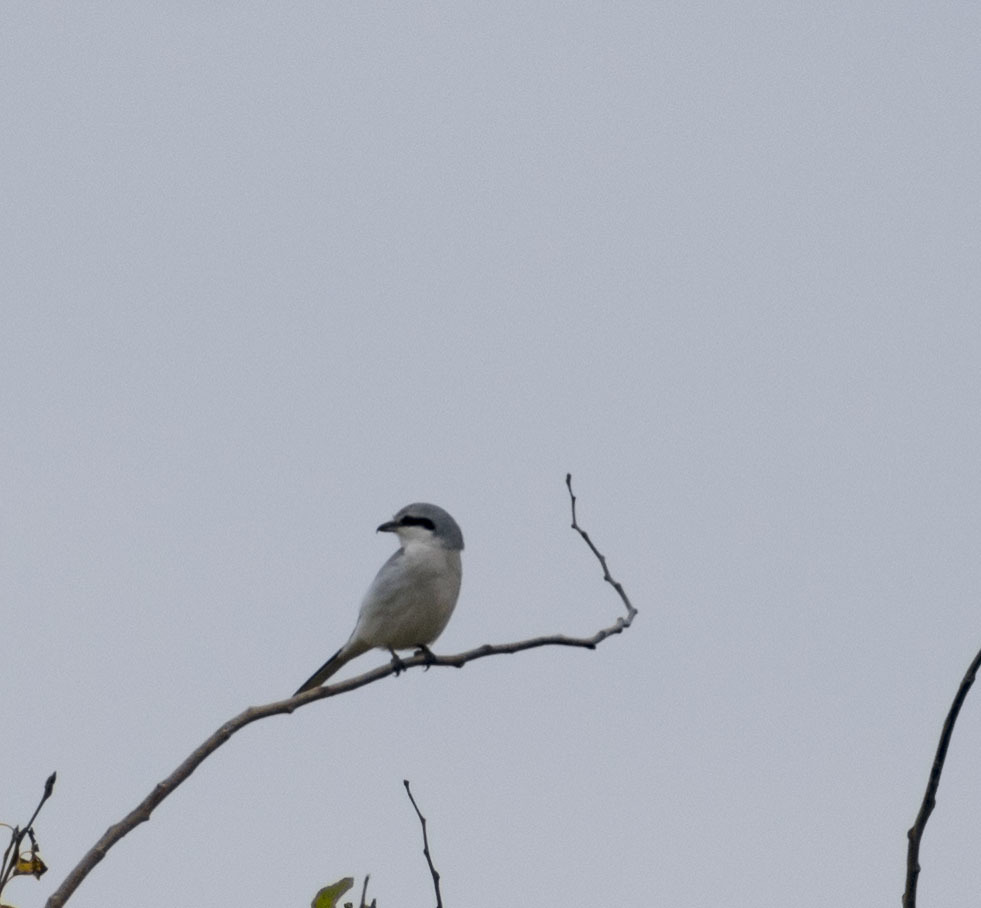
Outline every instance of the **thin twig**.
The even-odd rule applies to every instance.
[[[604,574],[603,580],[612,585],[627,609],[627,618],[623,620],[622,629],[629,626],[637,612],[631,603],[621,584],[612,577],[608,569],[606,558],[601,554],[588,535],[577,523],[576,504],[577,500],[572,488],[572,477],[570,472],[566,474],[566,484],[570,497],[572,517],[571,527],[581,536],[600,563]]]
[[[571,474],[567,474],[566,481],[571,501],[573,529],[582,537],[601,565],[605,581],[613,585],[628,613],[586,638],[557,634],[497,645],[486,644],[456,655],[440,656],[420,652],[400,660],[398,671],[391,661],[345,681],[309,690],[286,699],[248,708],[222,725],[193,751],[167,778],[162,781],[130,812],[106,831],[81,859],[46,902],[46,908],[62,908],[74,891],[114,845],[137,826],[149,820],[156,807],[184,782],[202,762],[240,730],[253,722],[280,714],[288,714],[315,701],[344,694],[406,669],[421,666],[439,666],[460,668],[469,662],[493,655],[512,654],[544,646],[563,646],[592,649],[607,638],[620,633],[630,626],[637,611],[630,602],[621,585],[610,575],[605,559],[576,521],[576,499],[572,491]]]
[[[436,898],[436,908],[442,908],[440,888],[440,875],[434,866],[430,853],[427,832],[427,823],[425,818],[420,811],[410,790],[410,784],[408,780],[403,780],[403,783],[413,807],[420,821],[422,829],[424,846],[423,852],[428,864],[433,881]]]
[[[41,799],[26,826],[26,829],[31,829],[33,824],[45,802],[49,799],[52,794],[56,779],[56,772],[52,772],[50,776],[46,779],[44,790]]]
[[[979,651],[970,665],[961,683],[944,723],[924,797],[914,824],[908,831],[908,843],[906,885],[902,901],[903,908],[916,908],[916,891],[920,871],[919,858],[919,847],[926,824],[936,804],[936,795],[948,748],[959,712],[981,666],[981,651]]]

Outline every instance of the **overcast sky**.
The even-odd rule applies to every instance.
[[[380,908],[424,908],[434,903],[417,821],[401,785],[407,777],[425,815],[446,905],[899,906],[907,842],[946,710],[981,640],[981,191],[981,13],[974,3],[460,3],[343,4],[6,3],[0,24],[2,263],[0,267],[2,822],[24,823],[52,769],[59,783],[37,826],[49,875],[12,883],[4,897],[22,908],[41,904],[89,846],[228,717],[291,693],[351,632],[361,595],[395,543],[373,529],[409,501],[433,500],[454,514],[466,537],[463,592],[439,653],[548,633],[591,634],[623,613],[588,550],[570,530],[564,475],[573,472],[582,520],[641,612],[632,629],[595,650],[540,650],[403,676],[251,726],[230,741],[92,872],[71,906],[305,906],[325,882],[369,872]],[[922,854],[921,905],[974,905],[981,887],[981,691],[964,708]],[[373,652],[344,669],[350,675],[386,660]]]

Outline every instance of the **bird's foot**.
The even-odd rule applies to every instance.
[[[414,655],[423,655],[425,658],[425,666],[424,670],[428,671],[431,666],[435,663],[437,658],[433,652],[425,645],[420,645]]]
[[[403,671],[405,670],[405,664],[396,653],[394,650],[389,650],[391,657],[391,663],[395,673],[396,677]]]

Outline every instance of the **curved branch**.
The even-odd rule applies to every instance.
[[[283,700],[248,708],[222,725],[187,757],[168,777],[156,785],[147,797],[120,821],[109,828],[84,856],[47,900],[45,908],[61,908],[75,890],[114,845],[137,826],[149,820],[155,808],[189,777],[200,764],[237,732],[253,722],[278,714],[288,714],[315,701],[344,694],[406,669],[418,666],[446,666],[460,668],[469,662],[492,655],[510,654],[545,646],[567,646],[593,649],[606,638],[621,632],[630,626],[637,612],[619,583],[610,575],[605,558],[578,524],[576,516],[576,498],[572,491],[571,474],[567,474],[566,481],[571,501],[572,527],[581,536],[600,563],[604,574],[603,579],[614,587],[627,610],[625,617],[587,637],[572,637],[559,634],[496,645],[486,644],[456,655],[440,656],[422,652],[401,660],[399,667],[390,662],[346,681],[310,690]]]
[[[924,797],[914,824],[907,832],[908,842],[906,886],[902,901],[903,908],[916,908],[916,890],[920,871],[919,858],[919,847],[926,824],[936,804],[936,795],[948,748],[959,712],[981,666],[981,651],[979,651],[970,665],[961,683],[944,723]]]

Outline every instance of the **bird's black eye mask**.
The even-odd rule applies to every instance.
[[[427,518],[421,517],[415,517],[408,515],[406,515],[399,520],[399,526],[420,526],[427,529],[432,532],[436,529],[433,521]]]

